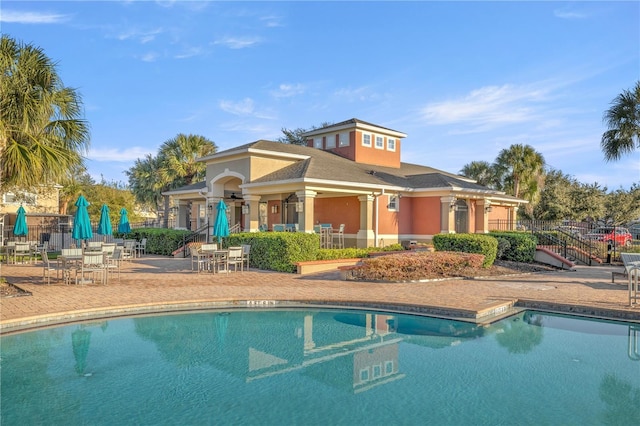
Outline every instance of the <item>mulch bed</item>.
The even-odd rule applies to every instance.
[[[4,281],[0,283],[0,298],[8,298],[12,297],[29,296],[33,294],[28,292],[12,284],[11,284]]]

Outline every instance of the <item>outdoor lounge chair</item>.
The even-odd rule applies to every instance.
[[[620,257],[623,263],[624,269],[623,271],[612,271],[612,283],[616,282],[614,281],[616,276],[620,276],[627,279],[629,275],[629,271],[633,265],[637,262],[636,266],[640,266],[640,253],[621,253]]]

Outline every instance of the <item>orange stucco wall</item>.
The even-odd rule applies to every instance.
[[[417,234],[428,234],[432,235],[440,233],[440,212],[441,206],[440,197],[426,197],[424,198],[411,198],[410,209],[409,207],[410,213],[411,229],[410,233]],[[400,201],[405,202],[405,197]]]
[[[331,223],[334,229],[338,228],[340,224],[345,224],[345,233],[350,234],[356,234],[360,228],[360,201],[354,196],[347,197],[325,198],[316,198],[314,202],[314,216],[315,224],[326,223]]]
[[[356,131],[354,144],[355,152],[355,162],[376,165],[399,168],[400,166],[400,138],[394,138],[396,141],[396,147],[395,151],[386,151],[386,136],[384,137],[385,141],[385,149],[375,149],[375,140],[372,140],[372,146],[368,147],[362,146],[362,132]]]
[[[501,206],[492,206],[491,212],[489,212],[489,220],[505,220],[505,221],[509,219],[509,207]]]

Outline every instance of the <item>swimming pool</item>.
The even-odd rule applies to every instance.
[[[51,328],[0,337],[2,426],[30,424],[98,425],[215,424],[303,424],[307,425],[462,424],[639,424],[640,358],[637,339],[640,332],[639,324],[601,321],[528,311],[484,327],[456,321],[381,312],[329,310],[237,310],[125,318]]]

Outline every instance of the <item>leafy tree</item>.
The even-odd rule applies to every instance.
[[[613,161],[618,160],[624,155],[632,152],[636,149],[640,149],[640,81],[638,81],[633,90],[625,90],[612,101],[612,105],[604,114],[603,119],[609,128],[603,135],[601,141],[601,145],[606,161]]]
[[[592,184],[586,184],[582,183],[572,189],[571,194],[572,203],[571,208],[574,212],[574,217],[578,220],[595,220],[604,218],[606,211],[605,206],[605,202],[607,187],[601,188],[599,184],[596,182]]]
[[[485,161],[473,161],[465,165],[464,165],[460,172],[464,176],[475,180],[479,184],[495,189],[499,187],[498,177],[495,169],[492,164]]]
[[[87,122],[81,119],[82,107],[81,97],[75,89],[64,86],[53,61],[46,56],[42,49],[29,44],[22,44],[4,34],[0,39],[0,143],[1,178],[0,187],[9,187],[32,188],[44,182],[55,182],[63,178],[70,169],[83,163],[82,154],[86,152],[89,142],[89,132]]]
[[[533,208],[533,214],[536,219],[547,220],[578,219],[574,217],[574,211],[572,207],[573,202],[571,196],[571,191],[579,186],[578,182],[570,176],[564,174],[559,170],[552,169],[547,172],[545,180],[545,185],[540,194],[540,198]]]
[[[59,214],[70,214],[70,208],[75,202],[80,194],[83,194],[85,189],[95,184],[95,182],[87,172],[86,168],[82,165],[76,165],[68,170],[59,182],[63,187],[60,192],[59,201]]]
[[[278,142],[291,144],[295,145],[306,146],[307,144],[307,139],[303,135],[304,133],[321,128],[327,127],[333,124],[329,122],[322,122],[319,127],[313,126],[309,129],[298,128],[294,130],[292,130],[285,128],[281,129],[283,136],[277,139]]]
[[[640,187],[634,186],[629,192],[622,189],[615,190],[607,195],[604,203],[605,207],[605,218],[609,219],[613,224],[620,225],[625,224],[635,218],[640,217]]]

